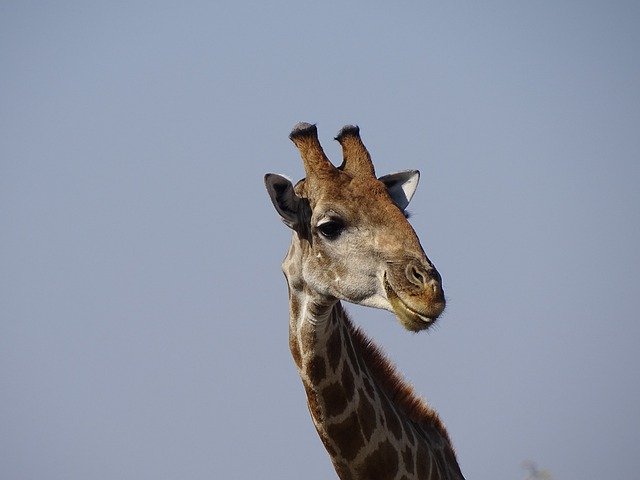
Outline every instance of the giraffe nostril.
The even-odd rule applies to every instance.
[[[413,283],[419,286],[423,286],[428,282],[429,278],[426,272],[414,265],[411,265],[407,270],[407,278]]]
[[[406,277],[411,283],[420,287],[430,286],[435,289],[440,289],[441,278],[437,270],[432,267],[425,267],[421,265],[411,264],[406,268]]]

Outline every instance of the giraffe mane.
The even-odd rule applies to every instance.
[[[420,396],[416,393],[413,387],[398,370],[379,346],[374,343],[359,327],[355,326],[345,312],[346,323],[353,340],[353,345],[361,357],[382,391],[396,407],[420,428],[437,431],[448,447],[452,448],[451,441],[444,424],[434,409]]]

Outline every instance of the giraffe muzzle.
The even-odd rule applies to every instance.
[[[419,331],[429,328],[436,320],[444,310],[446,304],[440,276],[432,266],[426,267],[415,261],[407,263],[404,269],[399,269],[397,265],[393,266],[384,274],[384,286],[388,301],[401,324],[410,331]]]

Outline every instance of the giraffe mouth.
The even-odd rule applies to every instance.
[[[422,314],[408,306],[400,297],[392,287],[388,281],[385,272],[384,279],[384,286],[387,298],[392,308],[394,313],[402,325],[407,329],[415,332],[429,328],[435,321],[435,319]]]

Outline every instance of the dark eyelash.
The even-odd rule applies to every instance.
[[[344,225],[341,221],[337,220],[331,220],[317,226],[318,230],[322,236],[328,239],[335,239],[341,234],[344,229]]]

